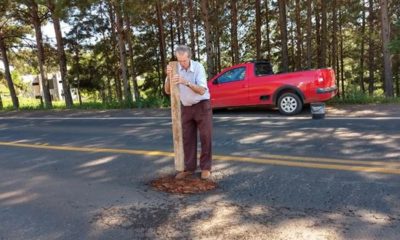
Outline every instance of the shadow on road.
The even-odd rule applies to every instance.
[[[221,186],[217,190],[202,194],[190,195],[176,195],[154,191],[148,184],[153,178],[174,173],[172,159],[168,157],[146,156],[110,153],[22,149],[1,146],[0,191],[1,223],[0,238],[65,239],[191,239],[195,238],[266,239],[397,239],[400,225],[400,210],[399,175],[389,174],[266,165],[259,163],[225,161],[215,161],[213,179]],[[281,156],[281,160],[294,161],[287,156],[298,156],[306,161],[308,157],[328,157],[335,159],[371,162],[376,161],[391,163],[393,168],[400,168],[399,137],[394,121],[384,120],[385,132],[373,121],[358,122],[301,120],[297,121],[273,120],[252,121],[244,119],[229,120],[219,119],[214,122],[214,150],[216,154],[250,157],[262,157],[267,154]],[[172,151],[169,120],[136,123],[122,122],[113,127],[113,123],[84,121],[74,127],[63,121],[49,120],[34,124],[37,130],[31,130],[32,135],[19,130],[32,127],[33,122],[23,122],[18,126],[5,123],[0,124],[2,129],[16,128],[13,134],[3,135],[2,141],[36,142],[67,146],[144,149],[161,149]],[[255,110],[246,114],[260,115],[262,110]],[[39,133],[45,127],[51,131]],[[228,114],[244,113],[237,110]]]

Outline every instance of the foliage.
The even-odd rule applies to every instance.
[[[344,98],[340,98],[336,97],[327,102],[329,103],[327,104],[386,104],[391,103],[400,104],[400,97],[388,98],[383,95],[384,94],[375,95],[371,96],[367,94],[360,91],[351,91],[346,94]]]
[[[399,19],[396,24],[397,35],[396,35],[394,40],[391,42],[390,47],[391,52],[395,54],[400,54],[400,19]]]

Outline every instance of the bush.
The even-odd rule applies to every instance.
[[[354,90],[356,91],[352,91],[346,92],[345,98],[340,98],[337,96],[334,98],[328,101],[328,104],[374,104],[393,103],[400,103],[400,97],[388,98],[386,97],[382,94],[378,94],[371,96],[368,94],[360,92],[362,91],[358,91]]]

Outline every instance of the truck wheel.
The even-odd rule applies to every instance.
[[[278,107],[281,114],[286,115],[294,115],[298,113],[302,110],[303,105],[301,100],[300,99],[297,95],[293,93],[288,92],[281,95],[278,100]]]

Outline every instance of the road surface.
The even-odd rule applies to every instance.
[[[380,108],[352,109],[332,109],[323,120],[312,120],[307,111],[296,117],[282,117],[274,111],[244,110],[221,111],[214,114],[214,157],[213,180],[219,184],[217,189],[207,193],[191,195],[175,195],[156,191],[148,184],[153,178],[174,173],[170,114],[168,109],[161,110],[105,111],[17,112],[0,113],[0,239],[208,239],[398,239],[400,232],[400,126],[399,106],[394,106],[394,110],[383,112]]]

